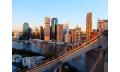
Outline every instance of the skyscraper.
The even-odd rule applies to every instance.
[[[101,33],[105,28],[105,24],[104,20],[98,20],[98,28]]]
[[[29,25],[26,21],[23,25],[23,32],[26,32],[24,33],[28,32],[29,26]]]
[[[58,24],[57,27],[57,42],[62,42],[63,40],[63,25],[62,24]]]
[[[63,39],[65,42],[65,35],[69,33],[69,23],[67,22],[66,21],[63,25],[63,33],[64,35]]]
[[[23,25],[23,32],[22,37],[21,35],[19,39],[22,40],[26,40],[30,39],[29,30],[29,25],[26,21]]]
[[[58,19],[56,18],[52,18],[51,21],[51,39],[54,40],[56,39],[56,34],[57,36],[56,29],[58,23]]]
[[[40,37],[40,33],[38,28],[36,26],[35,28],[34,37],[35,39],[39,39]]]
[[[28,31],[29,38],[33,39],[31,38],[33,38],[32,31],[32,30],[29,26]]]
[[[75,29],[70,29],[69,31],[71,35],[71,42],[74,43],[75,41]]]
[[[98,20],[98,28],[100,32],[108,29],[108,20],[106,19],[101,19],[103,20]]]
[[[49,17],[45,17],[45,22],[44,35],[44,41],[48,42],[50,39],[50,18]]]
[[[64,34],[68,34],[69,32],[69,23],[67,22],[65,22],[63,26],[64,31],[63,29],[64,33]]]
[[[44,40],[44,33],[43,26],[40,26],[40,39],[43,40]]]
[[[105,30],[108,30],[108,19],[106,19],[104,20],[105,24]]]
[[[81,28],[77,26],[75,29],[75,41],[78,41],[76,42],[80,41],[80,36]]]
[[[90,35],[92,31],[92,13],[90,11],[88,14],[87,12],[86,23],[86,41],[89,41],[90,39]]]
[[[67,43],[71,43],[71,34],[65,34],[65,42]]]

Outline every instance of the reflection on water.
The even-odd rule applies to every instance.
[[[26,42],[16,41],[12,41],[12,48],[19,49],[24,49],[28,51],[29,51],[29,50],[34,52],[43,53],[44,50],[45,49],[40,47],[40,43],[32,43]]]

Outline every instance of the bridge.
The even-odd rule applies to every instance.
[[[44,63],[32,68],[27,71],[28,72],[56,72],[56,68],[57,70],[59,67],[59,70],[60,70],[60,65],[61,67],[62,63],[66,62],[82,54],[94,49],[98,48],[102,48],[104,51],[108,46],[107,42],[108,44],[107,36],[106,35],[102,33],[103,34],[99,34],[93,38],[86,42],[82,44],[77,46],[76,48],[72,48],[71,50],[67,51],[65,51],[65,53],[56,58],[53,59]],[[50,71],[51,70],[53,71]],[[60,72],[62,71],[60,71],[59,71]]]

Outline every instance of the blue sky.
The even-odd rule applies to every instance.
[[[107,19],[108,17],[108,0],[12,0],[12,13],[13,19],[12,17],[13,23],[13,30],[20,29],[21,29],[24,22],[28,22],[30,26],[30,27],[34,28],[36,26],[40,26],[40,25],[44,26],[44,17],[47,16],[52,17],[50,18],[55,17],[59,18],[58,19],[58,23],[62,24],[62,23],[66,22],[70,22],[69,23],[70,28],[72,28],[76,26],[77,25],[78,25],[83,29],[81,30],[85,30],[86,24],[86,15],[88,12],[92,12],[93,16],[93,28],[96,28],[97,24],[97,20],[98,18],[101,19]]]

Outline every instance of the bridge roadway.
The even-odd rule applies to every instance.
[[[102,40],[105,40],[103,36],[104,35],[97,35],[97,36],[93,38],[87,42],[84,43],[80,46],[76,48],[74,48],[71,50],[67,52],[66,52],[62,55],[52,60],[38,66],[34,67],[27,71],[28,72],[43,72],[49,69],[54,66],[57,62],[61,61],[62,63],[67,62],[67,61],[72,59],[86,52],[99,47],[99,45],[100,47],[102,43],[100,43],[104,41]],[[104,45],[108,46],[105,44],[104,44]]]

